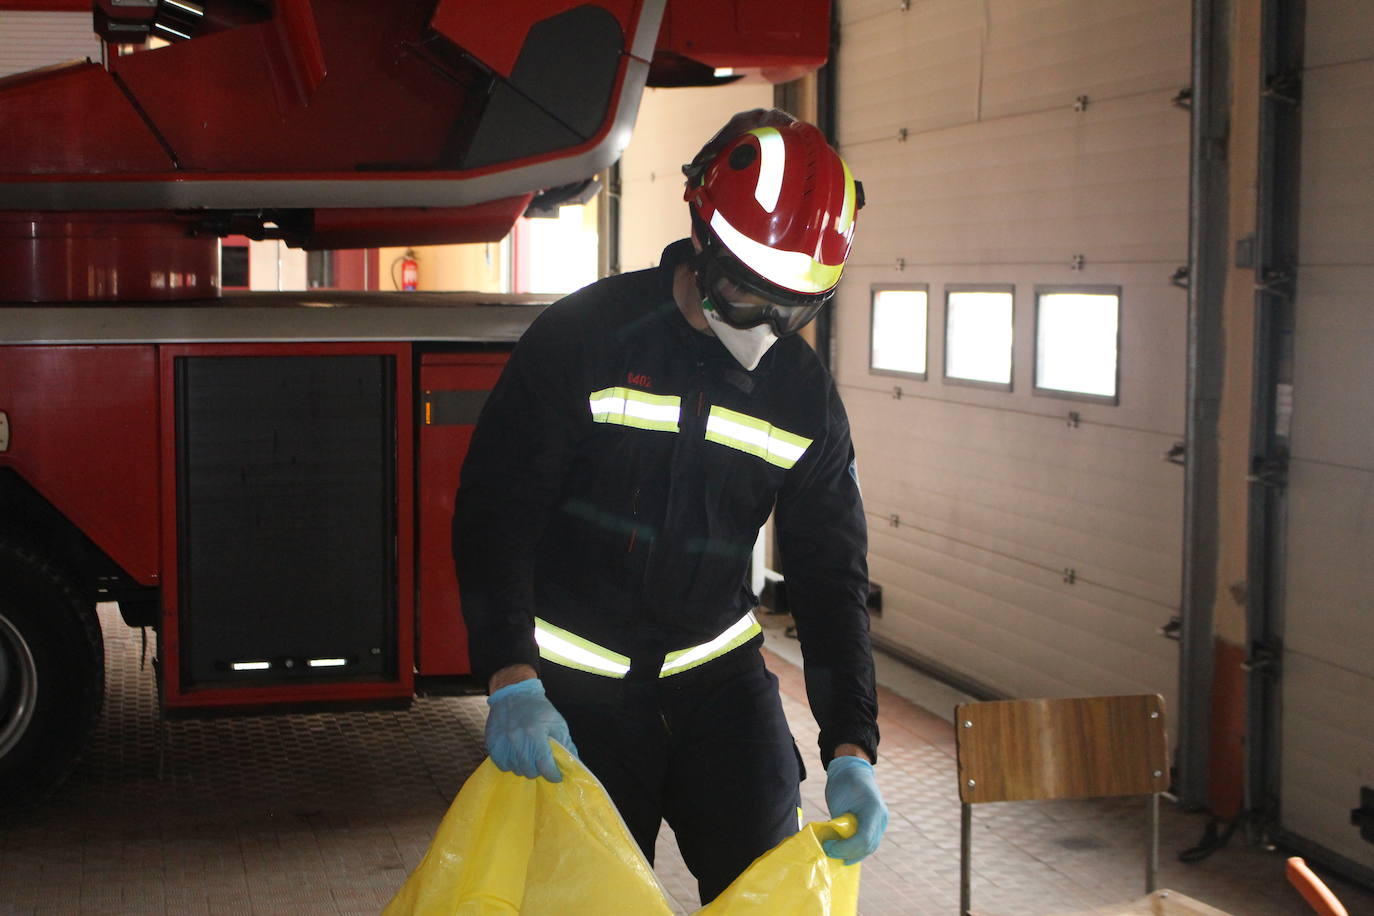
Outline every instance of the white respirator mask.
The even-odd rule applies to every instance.
[[[738,328],[725,321],[711,305],[710,300],[702,301],[702,310],[713,333],[746,371],[753,371],[766,353],[779,338],[770,326],[766,323],[747,328]]]

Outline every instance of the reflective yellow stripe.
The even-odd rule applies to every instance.
[[[774,249],[752,239],[740,232],[717,209],[711,217],[710,227],[723,244],[751,270],[768,280],[787,289],[804,293],[817,293],[832,289],[838,282],[845,264],[828,265],[816,260],[807,253]]]
[[[677,396],[656,395],[622,387],[612,387],[592,393],[589,397],[589,405],[594,422],[622,425],[649,430],[679,432],[680,400]]]
[[[630,668],[630,658],[599,646],[537,617],[535,623],[535,638],[539,648],[541,658],[558,664],[592,673],[619,678],[623,678]]]
[[[854,178],[847,164],[841,158],[841,163],[843,170],[845,186],[842,208],[835,225],[836,231],[842,234],[849,232],[853,225],[856,205],[856,191]]]
[[[786,155],[785,144],[777,128],[763,127],[749,132],[758,138],[761,152],[759,178],[754,192],[757,201],[765,212],[772,213],[776,208],[780,193],[785,167]]]
[[[632,662],[628,657],[605,648],[536,617],[535,622],[535,636],[541,658],[568,667],[608,677],[625,678]],[[711,661],[742,645],[761,632],[761,627],[751,611],[718,636],[707,642],[666,654],[659,677],[667,677]]]
[[[706,439],[756,456],[784,469],[793,467],[813,441],[777,428],[763,420],[713,405],[707,422]]]
[[[700,665],[719,657],[742,645],[761,632],[761,627],[751,611],[714,639],[702,644],[666,654],[660,673],[660,677],[666,677]]]

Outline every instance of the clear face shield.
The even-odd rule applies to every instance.
[[[714,334],[746,371],[753,371],[770,348],[780,337],[794,333],[814,318],[829,296],[811,297],[789,296],[780,290],[766,295],[760,291],[747,288],[725,275],[718,257],[703,252],[694,265],[703,311]]]
[[[747,330],[766,325],[777,338],[794,333],[811,321],[828,299],[830,295],[810,296],[787,293],[779,289],[749,289],[725,274],[718,257],[703,253],[694,264],[698,287],[705,310],[715,312],[720,320],[737,329]]]
[[[833,294],[833,290],[817,294],[798,293],[772,284],[747,269],[719,244],[694,212],[694,236],[707,240],[706,248],[699,250],[691,263],[703,311],[713,332],[746,370],[752,371],[777,339],[795,333],[811,321]]]

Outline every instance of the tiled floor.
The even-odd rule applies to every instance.
[[[420,859],[451,798],[482,756],[480,740],[485,707],[481,699],[418,699],[410,711],[158,722],[151,670],[140,670],[138,637],[103,610],[108,656],[107,704],[92,748],[60,795],[36,812],[0,825],[0,913],[317,914],[378,913]],[[976,815],[974,906],[1014,914],[1088,907],[1138,895],[1142,881],[1143,816],[1135,801],[980,807]],[[882,694],[883,757],[877,772],[893,816],[881,850],[862,866],[862,914],[953,914],[957,911],[959,823],[951,727],[887,689]],[[1181,865],[1174,855],[1200,838],[1205,819],[1164,806],[1161,883],[1240,916],[1274,916],[1309,912],[1282,879],[1282,856],[1234,842],[1197,866]],[[785,704],[803,751],[814,759],[814,732],[788,642],[773,631],[771,662],[783,682]],[[692,884],[665,830],[658,869],[683,914],[696,905]],[[1352,914],[1374,914],[1374,894],[1332,881]],[[810,779],[802,791],[810,817],[823,817],[823,779]],[[893,684],[908,684],[894,667]]]

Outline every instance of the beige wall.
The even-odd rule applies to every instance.
[[[257,291],[298,291],[307,289],[307,255],[304,250],[292,248],[277,240],[249,241],[249,271],[250,289]]]
[[[509,243],[500,243],[378,248],[379,277],[376,282],[381,291],[399,290],[400,274],[399,262],[408,251],[413,251],[419,264],[419,289],[432,291],[506,292],[505,278],[509,256]],[[307,289],[307,252],[274,240],[249,242],[250,289],[257,291],[299,291]]]
[[[737,111],[773,105],[773,86],[766,83],[739,83],[723,87],[645,90],[633,138],[621,161],[621,232],[620,261],[622,271],[627,272],[656,265],[664,246],[687,235],[690,230],[687,207],[682,199],[683,185],[681,166],[690,161],[700,147]]]
[[[379,249],[378,263],[379,269],[378,288],[383,291],[399,290],[400,278],[399,262],[408,250],[413,251],[419,266],[419,289],[430,291],[464,291],[497,292],[506,291],[505,280],[510,245],[506,242],[455,245],[416,246],[412,250],[405,247],[389,247]]]

